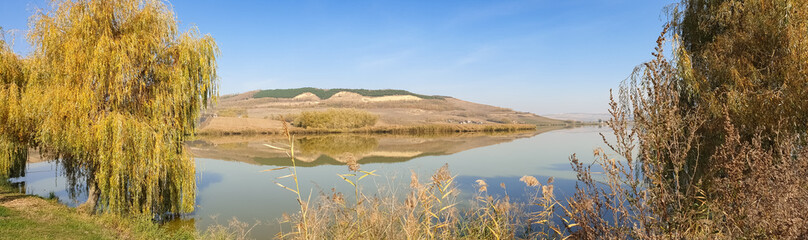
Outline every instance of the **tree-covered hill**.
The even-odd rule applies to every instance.
[[[425,95],[417,94],[403,90],[385,89],[379,90],[357,89],[345,89],[341,88],[333,89],[324,89],[308,87],[303,88],[285,89],[279,89],[261,90],[255,93],[254,98],[265,98],[269,97],[274,98],[294,98],[294,97],[307,92],[311,93],[322,99],[327,99],[340,92],[349,92],[356,93],[363,96],[370,97],[376,97],[398,95],[410,95],[425,99],[442,99],[446,97],[441,96]]]

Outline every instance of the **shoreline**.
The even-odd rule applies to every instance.
[[[314,135],[337,134],[373,134],[396,135],[414,135],[437,134],[474,133],[497,133],[520,132],[538,131],[548,128],[555,128],[559,129],[594,125],[598,124],[567,124],[545,125],[521,124],[422,124],[418,125],[409,125],[379,126],[348,129],[301,128],[289,126],[289,133],[297,135]],[[267,128],[265,129],[204,129],[197,131],[196,136],[216,136],[239,135],[283,135],[285,131],[281,128]]]

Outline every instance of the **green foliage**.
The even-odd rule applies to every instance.
[[[344,129],[359,128],[373,126],[379,118],[377,116],[365,111],[353,109],[330,109],[325,111],[308,111],[300,113],[299,117],[294,122],[295,126],[303,128]]]
[[[726,109],[732,122],[743,139],[749,140],[757,133],[762,134],[764,146],[771,145],[778,134],[799,132],[805,136],[808,125],[808,101],[803,100],[808,94],[808,19],[808,2],[788,0],[766,1],[718,1],[688,0],[680,5],[681,11],[674,14],[673,29],[681,38],[681,47],[675,56],[679,73],[681,94],[686,110],[700,110],[708,122],[699,134],[721,137],[726,135],[724,131],[724,113]]]
[[[340,92],[350,92],[369,97],[376,97],[396,95],[412,95],[424,99],[441,99],[446,98],[441,96],[432,96],[416,94],[403,90],[396,90],[390,89],[378,90],[356,89],[323,89],[307,87],[306,88],[286,89],[280,89],[262,90],[253,95],[254,98],[264,98],[268,97],[277,98],[293,98],[303,93],[309,92],[315,95],[321,99],[327,99]]]
[[[195,28],[185,33],[178,33],[176,18],[168,5],[156,0],[76,1],[54,1],[51,11],[33,16],[29,38],[34,51],[21,62],[4,49],[0,69],[22,69],[0,76],[0,91],[5,91],[0,109],[0,167],[8,168],[11,155],[22,155],[30,147],[38,147],[46,158],[57,160],[64,168],[72,191],[81,190],[83,185],[89,189],[89,207],[107,212],[153,214],[191,212],[195,199],[194,162],[181,143],[194,133],[196,119],[209,100],[216,96],[216,59],[218,49],[212,37],[200,35]]]

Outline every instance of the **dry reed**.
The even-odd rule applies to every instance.
[[[424,125],[402,126],[379,126],[356,128],[307,128],[289,127],[289,133],[296,135],[308,135],[325,134],[348,133],[371,134],[420,135],[440,134],[463,133],[472,133],[476,132],[489,133],[515,132],[522,131],[536,131],[538,126],[530,124],[422,124]],[[281,135],[285,134],[283,130],[263,130],[259,131],[251,130],[230,131],[210,130],[200,130],[196,135],[207,136],[234,135],[256,135],[260,134],[267,135]]]

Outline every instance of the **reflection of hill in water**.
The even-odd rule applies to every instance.
[[[357,160],[359,164],[394,162],[401,162],[424,156],[448,155],[476,148],[512,141],[516,139],[529,137],[558,128],[543,128],[537,131],[502,134],[486,134],[480,133],[427,136],[379,135],[364,135],[348,134],[303,136],[295,139],[297,165],[306,167],[322,165],[342,165],[352,158]],[[284,152],[263,146],[267,144],[286,148],[285,138],[278,136],[255,135],[257,136],[227,136],[205,137],[187,144],[195,157],[243,162],[251,164],[284,166],[291,165],[288,156]]]

